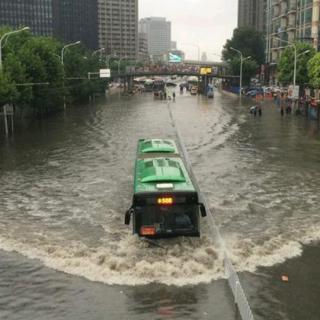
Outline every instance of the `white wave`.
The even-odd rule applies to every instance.
[[[91,281],[101,282],[110,285],[143,285],[151,283],[158,283],[178,286],[195,285],[201,283],[209,283],[214,280],[224,278],[223,260],[221,252],[215,247],[211,239],[206,236],[199,239],[182,238],[156,241],[154,246],[134,236],[128,234],[118,241],[112,241],[105,239],[106,244],[98,247],[88,247],[83,243],[70,240],[66,246],[64,241],[54,241],[54,235],[41,234],[36,240],[26,241],[0,236],[0,248],[7,251],[14,251],[32,259],[38,259],[47,267],[70,274],[83,277]],[[259,266],[269,267],[300,255],[302,251],[302,244],[320,240],[320,228],[315,226],[300,238],[292,239],[284,234],[280,234],[264,241],[256,241],[250,238],[242,239],[237,235],[225,235],[229,254],[238,272],[244,271],[255,272]]]
[[[29,245],[25,242],[0,238],[0,248],[7,251],[14,251],[32,259],[39,259],[44,265],[53,269],[75,275],[84,277],[92,281],[96,281],[112,285],[141,285],[151,283],[159,283],[178,286],[193,285],[201,283],[207,283],[224,276],[222,260],[209,239],[205,238],[199,239],[189,239],[169,240],[167,244],[165,239],[158,242],[160,247],[154,247],[134,236],[128,235],[117,243],[112,243],[107,247],[90,248],[79,242],[69,242],[67,246],[48,244],[47,242]]]

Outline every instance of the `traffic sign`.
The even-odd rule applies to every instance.
[[[109,78],[111,77],[111,73],[110,69],[100,69],[100,78]]]

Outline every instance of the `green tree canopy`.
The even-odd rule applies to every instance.
[[[95,92],[104,92],[106,81],[101,79],[96,75],[96,80],[89,81],[88,76],[88,72],[99,72],[99,68],[105,68],[105,61],[100,60],[98,55],[94,55],[82,46],[78,46],[70,47],[65,50],[64,65],[61,62],[61,51],[64,45],[55,39],[48,37],[39,37],[33,36],[28,30],[11,35],[2,42],[2,57],[3,67],[0,73],[0,104],[11,102],[21,107],[26,106],[30,106],[39,114],[52,112],[63,107],[63,96],[70,97],[69,101],[88,99],[88,96]],[[11,30],[5,27],[0,29],[0,37]],[[78,79],[67,81],[71,77],[83,79]]]
[[[234,30],[232,39],[228,39],[223,49],[222,54],[224,61],[235,59],[234,58],[239,56],[238,53],[230,49],[232,47],[242,52],[244,57],[251,56],[253,61],[254,60],[260,65],[264,63],[265,59],[265,54],[264,39],[263,34],[250,27],[241,27]]]
[[[256,74],[257,68],[258,70],[258,65],[256,61],[249,59],[250,60],[245,60],[243,63],[243,75],[242,79],[244,84],[249,84],[251,77]],[[234,75],[238,75],[240,71],[240,58],[234,58],[229,62],[230,72]]]
[[[311,85],[315,88],[320,88],[320,53],[317,53],[309,60],[307,68],[308,68],[308,74],[310,82]]]
[[[100,60],[99,55],[92,55],[92,53],[84,47],[80,45],[81,46],[74,46],[70,47],[65,51],[64,56],[64,66],[66,81],[66,87],[69,92],[68,101],[80,101],[85,99],[95,91],[101,91],[105,88],[106,84],[105,80],[99,79],[99,75],[97,74],[101,68],[105,68],[105,60]]]
[[[310,45],[306,43],[298,42],[296,43],[297,53],[297,65],[296,84],[301,85],[309,83],[308,66],[308,62],[315,54],[315,49]],[[295,51],[293,46],[288,46],[283,52],[279,60],[277,68],[278,72],[278,78],[280,82],[286,85],[293,83],[294,73],[294,63],[295,55],[294,51]],[[309,50],[310,51],[304,54],[303,53]]]
[[[17,93],[14,83],[12,83],[8,77],[4,73],[0,73],[0,107],[7,103],[10,103],[16,97]]]
[[[223,59],[228,62],[231,74],[238,75],[240,71],[240,60],[239,53],[231,49],[232,48],[239,50],[242,54],[243,58],[250,57],[250,59],[243,62],[243,83],[247,85],[250,81],[251,77],[255,75],[259,66],[263,63],[265,58],[264,45],[264,40],[263,35],[254,29],[250,27],[242,27],[234,30],[232,39],[227,41],[222,52]]]

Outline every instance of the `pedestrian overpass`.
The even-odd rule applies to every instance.
[[[134,79],[139,78],[145,77],[149,78],[160,77],[170,77],[174,76],[181,77],[197,77],[199,82],[202,86],[202,92],[206,92],[207,84],[211,83],[213,79],[223,79],[228,80],[235,79],[239,79],[239,75],[230,75],[226,74],[220,70],[217,72],[213,72],[209,73],[201,72],[202,68],[196,71],[192,70],[193,71],[185,71],[169,70],[164,68],[159,70],[130,70],[127,72],[111,72],[111,79],[122,79],[124,86],[124,91],[130,92],[133,88],[134,83]]]

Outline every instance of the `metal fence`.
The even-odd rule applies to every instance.
[[[224,265],[225,273],[227,277],[229,286],[231,289],[234,296],[235,302],[237,306],[242,319],[245,320],[253,320],[254,318],[251,309],[244,291],[241,285],[238,275],[234,269],[234,268],[230,260],[226,254],[225,253],[224,261]]]
[[[211,230],[214,241],[218,244],[223,253],[224,259],[224,269],[227,280],[233,294],[235,303],[238,309],[241,316],[242,320],[254,320],[253,314],[249,304],[245,293],[242,287],[237,273],[229,257],[224,241],[216,224],[211,210],[208,202],[205,196],[201,191],[200,187],[194,174],[192,168],[187,151],[184,144],[179,132],[178,128],[176,124],[170,107],[170,103],[168,101],[168,108],[173,127],[177,136],[184,158],[186,165],[195,185],[198,190],[200,197],[206,208],[208,213],[208,217],[210,221],[209,225]]]

